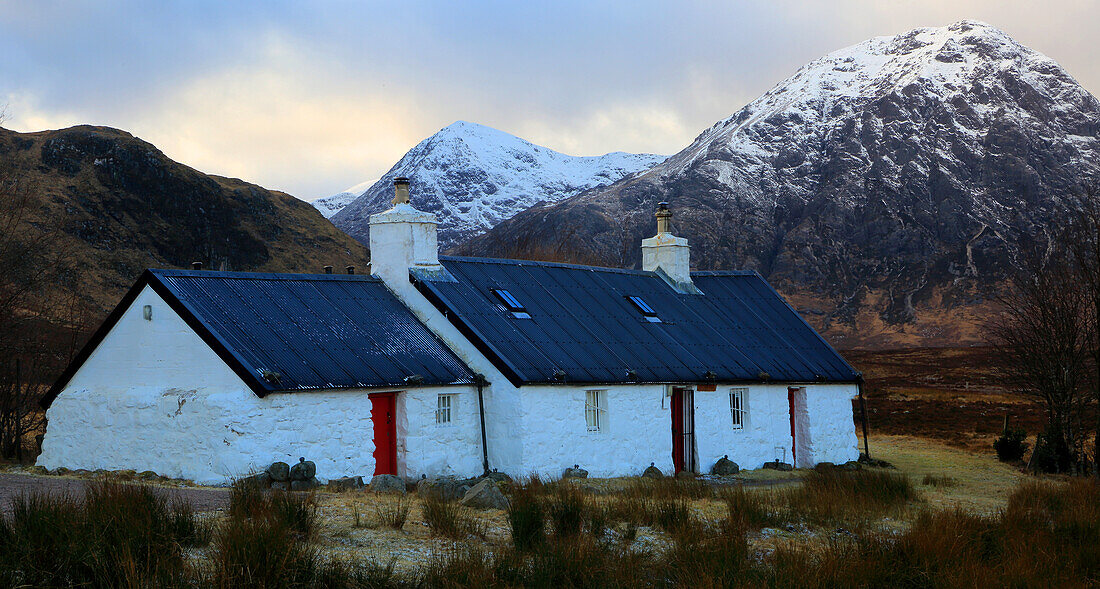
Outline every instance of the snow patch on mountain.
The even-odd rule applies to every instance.
[[[352,189],[318,201],[331,208],[341,207],[330,216],[336,226],[363,242],[367,243],[369,216],[390,207],[393,179],[402,176],[410,178],[410,197],[416,207],[436,214],[440,222],[440,246],[445,248],[472,235],[480,234],[498,223],[539,202],[556,202],[583,191],[611,184],[627,176],[647,169],[663,161],[667,156],[618,152],[586,157],[571,156],[535,144],[501,131],[473,123],[460,121],[446,127],[413,148],[381,178],[357,194]],[[344,202],[348,194],[356,194],[352,202]]]

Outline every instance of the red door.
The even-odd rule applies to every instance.
[[[671,403],[672,437],[672,455],[674,466],[674,471],[678,473],[684,470],[683,409],[683,390],[675,387],[672,392]]]
[[[375,450],[373,454],[376,464],[374,475],[384,474],[397,475],[396,446],[395,399],[394,393],[379,393],[369,395],[372,404],[371,417],[373,423]]]
[[[796,414],[795,395],[798,389],[792,388],[788,388],[788,397],[791,435],[792,441],[792,456],[791,465],[797,465],[796,452],[797,445],[796,432]]]
[[[693,393],[692,389],[674,388],[671,399],[671,411],[673,443],[673,460],[675,472],[690,470],[694,471],[694,412]]]

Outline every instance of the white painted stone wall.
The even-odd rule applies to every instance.
[[[294,463],[300,455],[317,463],[319,479],[374,474],[373,435],[368,394],[374,390],[278,393],[258,398],[156,293],[147,287],[48,409],[49,423],[38,464],[48,468],[152,470],[160,474],[214,485],[264,467],[276,460]],[[476,394],[470,386],[424,388],[398,392],[398,404],[404,408],[399,452],[408,476],[451,474],[469,476],[480,472],[480,436],[476,410]],[[453,424],[444,429],[435,425],[436,396],[441,392],[457,394]],[[142,306],[152,306],[152,322],[142,319]]]
[[[524,432],[523,465],[518,474],[536,473],[553,478],[560,477],[565,468],[578,464],[588,470],[591,477],[636,476],[652,463],[668,474],[673,472],[672,453],[671,417],[665,385],[617,385],[598,387],[566,386],[523,386],[520,395],[521,421]],[[588,432],[585,411],[586,390],[604,390],[606,403],[605,422],[599,432]]]
[[[852,400],[859,392],[856,384],[819,384],[806,386],[807,409],[810,416],[809,425],[812,443],[811,452],[815,463],[826,461],[839,464],[851,460],[858,460],[859,453],[852,404]]]
[[[764,462],[778,459],[787,462],[792,461],[792,445],[787,385],[753,385],[745,387],[719,385],[714,392],[695,391],[697,450],[700,470],[707,473],[715,462],[725,455],[744,469],[758,469]],[[810,440],[808,460],[814,463],[824,461],[839,463],[858,458],[851,399],[857,393],[855,385],[806,385]],[[748,388],[743,402],[747,409],[744,428],[733,429],[728,395],[733,388]]]

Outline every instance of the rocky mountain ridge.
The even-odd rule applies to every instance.
[[[113,307],[146,267],[187,267],[196,260],[213,269],[283,272],[321,272],[324,265],[366,267],[369,257],[365,248],[327,222],[313,207],[297,198],[236,179],[207,175],[170,159],[151,144],[115,128],[87,126],[22,134],[0,128],[0,180],[30,194],[32,204],[15,228],[32,241],[43,231],[56,232],[58,239],[49,241],[73,260],[82,298],[98,317]]]
[[[654,233],[653,209],[658,201],[668,201],[675,212],[674,230],[692,241],[693,266],[699,269],[748,268],[759,270],[836,343],[845,346],[897,346],[979,342],[988,294],[1011,264],[1017,238],[1057,224],[1066,207],[1067,196],[1100,177],[1100,103],[1055,62],[985,23],[962,21],[946,27],[917,29],[897,36],[875,38],[815,60],[747,106],[703,132],[691,145],[645,172],[559,202],[536,205],[457,248],[455,253],[567,261],[634,268],[640,261],[639,240]]]
[[[355,194],[359,195],[329,216],[335,225],[364,244],[369,243],[369,216],[389,208],[393,195],[392,180],[401,176],[411,178],[410,196],[419,209],[434,213],[440,221],[439,244],[445,248],[485,231],[505,219],[540,202],[555,202],[584,190],[609,184],[661,162],[666,156],[617,152],[591,157],[569,156],[485,126],[459,120],[423,141],[407,153],[386,174],[366,188],[361,185],[315,202],[318,208],[331,210]]]

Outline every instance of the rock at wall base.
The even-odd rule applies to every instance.
[[[463,498],[472,485],[471,483],[463,480],[459,480],[454,477],[449,476],[433,479],[423,479],[417,483],[417,494],[422,498],[426,498],[430,496],[436,496],[446,501],[459,500]]]
[[[238,479],[235,483],[244,486],[265,489],[270,488],[272,483],[270,476],[265,472]]]
[[[814,470],[820,472],[834,470],[838,467],[834,463],[826,461],[818,463],[814,465]]]
[[[855,461],[848,461],[843,464],[838,466],[839,469],[847,471],[856,471],[861,470],[862,466],[859,462]]]
[[[465,495],[460,501],[461,504],[476,509],[498,509],[502,510],[507,508],[508,504],[507,500],[495,482],[489,478],[485,478],[467,491]]]
[[[290,480],[307,481],[314,478],[316,474],[316,465],[311,461],[307,461],[303,458],[299,458],[299,463],[291,467],[289,475]]]
[[[328,488],[333,491],[340,492],[352,491],[361,489],[365,486],[362,476],[357,476],[353,477],[344,477],[328,481]]]
[[[564,479],[573,478],[586,479],[590,473],[588,471],[579,467],[579,465],[575,465],[572,467],[566,468],[563,473],[562,478]]]
[[[290,491],[309,491],[314,489],[319,485],[315,477],[308,480],[294,480],[290,481]]]
[[[729,460],[727,455],[717,461],[711,469],[711,474],[718,476],[729,476],[739,474],[739,465],[733,461]]]
[[[478,478],[484,479],[488,479],[493,481],[497,483],[509,483],[513,482],[513,478],[503,472],[499,472],[494,470]]]
[[[858,462],[864,465],[872,467],[894,469],[895,467],[889,462],[884,460],[871,458],[861,451]]]
[[[660,479],[664,478],[664,473],[652,463],[644,471],[641,477],[655,479]]]
[[[403,479],[395,475],[376,475],[371,479],[370,486],[370,490],[375,492],[386,493],[398,493],[402,494],[406,493],[406,485]]]
[[[693,472],[685,470],[676,473],[675,478],[680,479],[695,479],[697,475]]]
[[[776,461],[765,462],[761,468],[770,469],[780,471],[793,471],[793,465],[784,462]]]
[[[270,477],[272,481],[281,482],[289,481],[290,473],[290,466],[284,462],[273,462],[268,468],[266,472]]]

